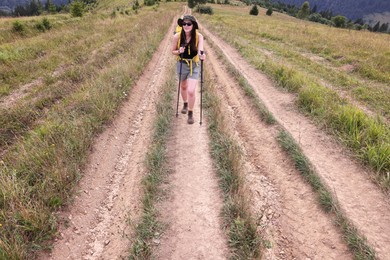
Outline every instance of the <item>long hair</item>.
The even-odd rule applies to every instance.
[[[193,27],[191,31],[191,39],[188,45],[190,45],[190,49],[192,50],[196,50],[197,52],[196,39],[196,30],[194,24]],[[187,46],[186,35],[184,29],[184,27],[181,31],[181,36],[180,34],[181,39],[180,41],[181,45],[183,45]]]

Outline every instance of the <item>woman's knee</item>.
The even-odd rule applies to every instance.
[[[181,82],[181,86],[182,90],[186,90],[187,88],[187,81],[185,80]]]

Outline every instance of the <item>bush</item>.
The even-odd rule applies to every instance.
[[[144,4],[147,6],[152,6],[156,4],[156,1],[154,0],[144,0]]]
[[[266,15],[271,16],[273,12],[272,7],[268,8],[268,9],[266,13]]]
[[[254,5],[250,11],[250,15],[254,15],[257,16],[259,12],[257,5]]]
[[[332,22],[334,23],[335,27],[340,27],[342,28],[346,26],[346,17],[339,15],[338,16],[332,17]]]
[[[37,30],[38,28],[38,30],[43,32],[47,30],[49,30],[53,27],[52,26],[49,20],[45,17],[46,18],[43,18],[41,22],[38,22],[35,26]]]
[[[140,5],[138,1],[139,0],[136,0],[133,5],[132,8],[135,12],[136,11],[139,9],[140,9]]]
[[[214,13],[212,7],[208,6],[199,6],[197,9],[197,10],[199,13],[212,15]]]
[[[46,18],[43,18],[42,22],[43,26],[47,29],[45,30],[49,30],[53,27],[52,26],[49,20],[45,17]]]
[[[25,32],[26,28],[25,24],[20,21],[17,20],[13,22],[12,25],[12,29],[14,32],[23,33]]]
[[[82,2],[78,1],[74,1],[71,5],[70,10],[72,16],[75,17],[82,17],[84,12],[84,4]]]

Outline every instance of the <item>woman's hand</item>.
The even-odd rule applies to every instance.
[[[185,47],[180,47],[179,50],[179,54],[180,54],[184,53],[185,49]]]
[[[202,55],[201,53],[203,52],[199,53],[199,59],[201,60],[205,60],[206,56],[205,52],[204,51]]]

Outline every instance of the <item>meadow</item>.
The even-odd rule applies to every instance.
[[[152,7],[143,7],[136,13],[127,1],[102,1],[100,5],[82,17],[74,18],[67,14],[48,15],[44,17],[8,18],[0,20],[0,81],[2,101],[13,98],[15,102],[0,107],[0,149],[1,153],[0,170],[0,259],[31,259],[35,252],[50,247],[50,241],[57,228],[57,218],[52,213],[68,203],[74,188],[81,176],[82,169],[94,138],[112,119],[120,105],[127,97],[129,92],[164,36],[175,15],[180,12],[180,6],[176,4],[163,4]],[[51,28],[44,31],[37,29],[36,24],[45,18],[49,21]],[[24,26],[23,31],[15,31],[13,27],[16,20]],[[152,15],[159,23],[147,23]]]
[[[294,18],[280,13],[274,12],[271,17],[265,15],[265,10],[261,8],[258,16],[249,15],[250,7],[238,7],[214,5],[215,15],[201,17],[201,21],[213,32],[234,46],[253,66],[269,75],[277,85],[289,91],[297,94],[296,104],[302,112],[308,115],[326,130],[333,134],[350,149],[354,152],[356,157],[373,169],[374,177],[383,188],[388,189],[390,185],[390,130],[389,126],[390,108],[390,35],[335,28]]]
[[[75,186],[82,176],[82,170],[94,139],[112,119],[165,35],[175,16],[181,12],[181,3],[164,3],[151,7],[143,7],[136,13],[125,0],[105,1],[79,19],[66,14],[49,15],[44,17],[10,18],[0,19],[0,173],[0,259],[28,259],[38,251],[49,248],[58,224],[54,212],[68,204],[72,196]],[[275,12],[270,16],[265,16],[265,10],[261,9],[259,16],[249,16],[249,7],[239,7],[212,5],[216,14],[197,16],[205,25],[240,51],[244,58],[260,70],[267,73],[279,86],[297,94],[296,103],[300,110],[307,115],[351,149],[359,159],[371,168],[375,178],[382,187],[388,190],[390,186],[390,35],[333,28],[300,20]],[[210,135],[218,137],[224,128],[217,127],[219,111],[215,110]],[[249,233],[253,233],[250,220],[237,224],[237,231],[243,225]],[[42,23],[45,17],[51,26],[44,30],[38,29],[37,24]],[[228,165],[230,169],[237,169],[235,165],[223,161],[224,155],[214,159]],[[23,25],[23,29],[15,31],[14,26],[16,20]],[[264,111],[264,117],[272,123],[274,119]],[[251,249],[248,254],[259,254]],[[233,196],[240,207],[241,201]],[[208,107],[213,101],[205,101]],[[220,152],[215,150],[216,158]]]

